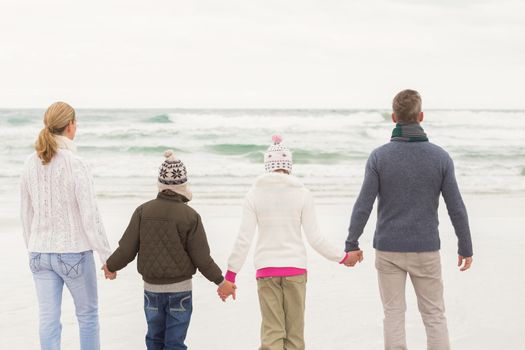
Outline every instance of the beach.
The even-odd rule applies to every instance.
[[[238,232],[246,195],[266,169],[278,169],[292,158],[291,173],[312,193],[321,233],[343,253],[355,200],[377,184],[381,203],[382,249],[435,250],[435,238],[427,238],[436,222],[428,201],[441,190],[461,210],[451,211],[462,240],[462,254],[470,255],[467,231],[453,176],[466,206],[473,245],[473,266],[463,273],[458,266],[458,241],[443,198],[439,199],[439,237],[444,296],[451,350],[525,350],[525,101],[522,83],[525,79],[525,1],[468,0],[286,1],[172,1],[72,1],[0,0],[0,259],[0,350],[39,350],[39,302],[28,259],[33,256],[33,270],[38,272],[39,254],[45,251],[80,253],[103,240],[91,197],[96,199],[112,253],[138,206],[157,197],[160,183],[187,185],[193,196],[189,204],[201,216],[213,258],[224,274]],[[384,350],[383,315],[373,245],[378,206],[377,200],[359,242],[365,260],[351,268],[324,258],[303,240],[308,254],[305,327],[306,350]],[[258,237],[256,232],[248,258],[236,278],[237,300],[220,301],[216,286],[197,271],[192,279],[193,311],[185,345],[192,350],[258,350],[261,320],[253,255]],[[114,280],[104,279],[103,262],[95,251],[101,350],[145,350],[144,283],[134,260]],[[270,215],[254,200],[255,216],[271,249],[264,250],[259,265],[271,274],[290,273],[289,267],[302,268],[302,260],[287,259],[286,250],[302,255],[302,247],[283,234],[282,228],[297,229],[299,209],[293,213],[280,197]],[[158,276],[157,270],[175,270],[184,274],[198,258],[177,255],[166,233],[175,222],[139,211],[143,246],[154,252],[140,261],[153,270],[150,281],[179,280],[169,272]],[[406,336],[409,350],[427,350],[427,338],[410,277],[406,279]],[[80,337],[73,299],[64,285],[61,319],[61,350],[80,349]],[[37,149],[46,164],[54,148],[53,136],[79,160],[45,168],[27,162]],[[399,141],[432,143],[436,148],[421,143],[374,153],[380,146]],[[30,232],[22,232],[20,197],[24,198],[24,213],[33,213]],[[65,274],[82,273],[80,261],[68,264],[58,256]],[[308,228],[309,199],[299,213]],[[382,284],[384,291],[395,293],[396,282]],[[23,235],[33,234],[29,249],[42,251],[29,253]],[[425,296],[433,294],[429,283],[422,283]],[[432,273],[420,259],[423,278]],[[372,180],[361,190],[366,170]],[[186,224],[177,219],[177,230],[185,230]],[[188,289],[184,281],[170,288]],[[182,234],[183,245],[193,240]],[[404,215],[413,226],[406,230]],[[169,257],[179,265],[169,267]],[[93,179],[94,189],[84,186]],[[277,150],[270,158],[269,146]]]
[[[214,260],[224,271],[238,230],[243,198],[256,176],[263,172],[262,157],[274,133],[282,134],[285,143],[294,153],[294,174],[313,192],[322,232],[343,251],[352,207],[359,192],[368,155],[376,147],[388,142],[393,125],[387,110],[78,110],[77,152],[89,165],[94,176],[97,197],[111,247],[115,249],[134,209],[156,195],[156,178],[165,148],[173,149],[186,165],[194,199],[189,203],[201,214]],[[441,253],[448,323],[452,347],[463,350],[498,349],[525,350],[522,330],[525,319],[525,275],[522,271],[522,258],[525,247],[525,111],[430,110],[423,125],[431,141],[445,148],[454,159],[456,174],[469,214],[474,250],[474,263],[471,270],[460,273],[457,267],[457,240],[442,200],[440,206]],[[4,278],[0,286],[0,338],[5,349],[38,349],[38,307],[19,218],[19,175],[42,123],[42,110],[0,109],[0,260],[0,272]],[[308,348],[314,350],[333,350],[348,347],[361,350],[382,348],[382,308],[377,284],[372,243],[375,221],[375,210],[360,241],[366,259],[355,268],[347,268],[325,260],[309,247],[309,256],[305,338]],[[253,262],[251,254],[237,278],[238,296],[236,301],[221,302],[216,293],[216,287],[197,272],[194,278],[194,310],[187,340],[190,349],[248,350],[258,347],[260,319]],[[114,281],[104,280],[102,270],[98,275],[100,318],[103,349],[143,349],[146,324],[143,309],[143,286],[134,261]],[[413,290],[407,280],[407,336],[409,349],[424,349],[426,340]],[[64,349],[78,348],[78,331],[71,296],[65,290],[62,316]]]
[[[524,226],[525,195],[466,195],[464,199],[468,208],[474,245],[474,265],[468,272],[458,272],[456,239],[443,202],[440,206],[440,234],[442,242],[441,253],[448,323],[452,348],[465,350],[506,348],[516,350],[525,349],[522,328],[525,323],[525,279],[522,269],[522,258],[525,245]],[[382,350],[382,311],[377,285],[372,241],[375,218],[373,213],[361,239],[365,260],[355,268],[347,268],[324,259],[309,248],[305,341],[310,350],[328,350],[345,348]],[[187,339],[189,349],[255,349],[258,345],[260,320],[254,270],[251,255],[237,279],[238,291],[237,300],[224,303],[216,296],[216,286],[197,273],[194,278],[193,305],[194,309]],[[18,219],[17,200],[11,203],[2,202],[0,244],[1,270],[4,280],[0,285],[0,329],[3,349],[38,349],[38,312],[36,296]],[[102,270],[98,277],[102,349],[143,349],[146,324],[143,312],[143,287],[133,262],[121,272],[115,281],[104,280]],[[242,201],[228,205],[211,205],[199,199],[198,192],[192,205],[202,216],[213,257],[223,270],[237,233]],[[99,203],[111,246],[115,248],[134,208],[146,198],[101,199]],[[346,204],[319,204],[317,210],[322,231],[333,243],[343,247],[350,213],[355,197],[349,197]],[[407,280],[407,305],[406,326],[409,349],[425,349],[426,339],[412,288]],[[78,348],[78,332],[72,299],[65,290],[62,317],[63,329],[62,342],[64,350]]]

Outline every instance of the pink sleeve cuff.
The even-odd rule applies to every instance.
[[[228,270],[225,276],[225,279],[230,282],[235,283],[236,275],[236,273],[229,270]]]
[[[339,264],[343,264],[347,259],[349,255],[348,252],[347,252],[339,263]]]

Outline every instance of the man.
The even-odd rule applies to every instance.
[[[392,120],[396,125],[390,142],[373,151],[368,160],[362,187],[353,209],[346,246],[350,258],[344,263],[349,266],[363,259],[357,243],[371,212],[376,196],[378,200],[378,216],[373,245],[376,250],[376,263],[380,292],[384,310],[384,333],[385,349],[407,349],[405,333],[405,288],[407,272],[410,277],[416,293],[419,308],[427,333],[427,349],[435,350],[450,349],[449,338],[444,311],[443,288],[439,250],[438,213],[439,196],[442,194],[458,239],[458,265],[461,271],[467,270],[472,264],[472,245],[467,213],[455,178],[453,161],[443,149],[429,142],[421,125],[424,115],[421,109],[421,98],[418,92],[413,90],[404,90],[397,94],[393,101]]]

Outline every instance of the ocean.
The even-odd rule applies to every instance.
[[[91,166],[98,196],[111,198],[130,197],[150,198],[156,194],[156,177],[165,149],[172,149],[186,165],[195,200],[215,204],[238,202],[250,187],[255,177],[264,172],[263,153],[270,144],[272,134],[281,134],[285,143],[293,152],[295,173],[314,193],[317,203],[351,203],[351,198],[358,194],[367,158],[371,150],[389,141],[393,125],[388,110],[234,110],[78,109],[77,114],[78,125],[76,141],[78,152]],[[427,110],[423,125],[431,142],[444,147],[454,159],[458,181],[463,193],[486,194],[525,194],[525,111],[467,110]],[[33,144],[41,128],[44,110],[32,109],[0,109],[0,196],[11,197],[18,194],[18,178],[26,158],[33,150]]]

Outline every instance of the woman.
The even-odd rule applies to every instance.
[[[228,271],[225,277],[228,283],[217,290],[223,302],[229,295],[235,296],[235,289],[227,291],[226,287],[234,288],[236,276],[244,264],[257,228],[258,234],[254,258],[262,322],[261,327],[261,343],[260,350],[304,350],[304,318],[307,276],[306,253],[301,231],[301,227],[309,243],[315,250],[327,259],[336,262],[342,263],[348,258],[346,254],[330,244],[321,234],[317,222],[312,195],[296,177],[292,175],[292,153],[281,142],[281,137],[276,135],[272,138],[273,142],[264,155],[265,168],[267,173],[258,177],[246,197],[239,234],[228,262]]]
[[[91,175],[85,163],[75,154],[76,148],[73,142],[76,132],[75,109],[63,102],[56,102],[47,109],[44,116],[44,126],[39,135],[35,145],[36,152],[30,155],[26,162],[21,178],[21,215],[25,242],[30,255],[29,262],[35,283],[39,305],[40,331],[41,349],[60,349],[61,327],[60,321],[62,292],[65,283],[73,298],[80,331],[80,344],[82,350],[91,350],[100,349],[96,272],[92,250],[97,251],[103,265],[111,252],[97,206]]]

